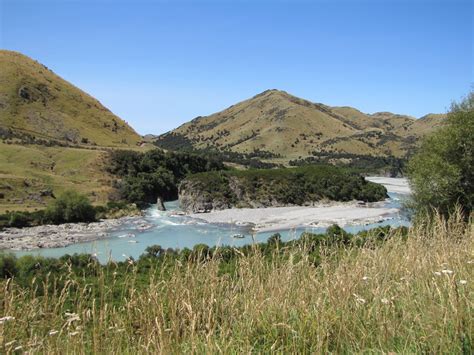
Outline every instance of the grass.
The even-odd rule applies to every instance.
[[[13,280],[0,280],[0,317],[14,317],[0,325],[0,343],[5,354],[20,351],[47,353],[248,353],[252,352],[303,353],[472,353],[474,337],[474,256],[473,229],[454,218],[446,224],[439,219],[425,226],[410,230],[408,238],[391,238],[380,246],[333,248],[322,249],[318,267],[308,257],[304,247],[279,249],[271,258],[262,257],[257,248],[252,252],[237,259],[234,273],[223,273],[220,267],[224,257],[217,256],[203,262],[173,262],[158,268],[151,268],[146,276],[137,272],[136,265],[131,262],[126,274],[113,274],[113,268],[102,268],[94,275],[96,282],[90,282],[90,276],[80,276],[64,269],[64,288],[50,276],[22,288]],[[40,296],[34,291],[45,286],[52,290]],[[82,273],[90,274],[86,267]]]
[[[28,198],[42,190],[50,188],[56,195],[66,190],[71,189],[86,194],[95,202],[103,202],[107,200],[107,196],[110,191],[110,176],[103,170],[104,151],[70,148],[35,146],[37,145],[25,146],[0,143],[0,192],[4,194],[4,198],[0,200],[0,213],[10,210],[31,210],[35,208],[42,208],[49,198],[43,198],[43,203]]]
[[[0,49],[0,74],[2,78],[2,85],[0,89],[0,103],[3,108],[0,112],[0,126],[58,140],[73,141],[80,143],[83,139],[101,146],[126,147],[134,147],[142,138],[124,121],[112,113],[97,100],[61,78],[46,67],[30,58],[19,53]]]

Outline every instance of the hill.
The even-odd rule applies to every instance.
[[[0,127],[5,135],[5,131],[11,134],[33,137],[37,139],[55,140],[68,143],[117,147],[124,147],[135,146],[141,141],[141,137],[124,121],[115,115],[95,99],[58,76],[45,66],[24,55],[16,52],[0,50]]]
[[[445,115],[428,115],[420,119],[386,112],[367,114],[351,107],[332,107],[319,103],[314,103],[291,95],[283,91],[275,90],[267,90],[249,99],[232,106],[220,112],[204,117],[198,117],[172,131],[158,137],[155,142],[159,146],[168,149],[216,149],[224,152],[228,151],[246,154],[260,151],[261,155],[278,157],[282,160],[298,159],[319,154],[344,154],[403,157],[411,151],[416,145],[418,138],[431,131],[442,122]]]
[[[10,51],[0,50],[0,213],[9,210],[31,210],[44,207],[48,200],[66,190],[71,189],[87,194],[92,201],[99,203],[107,201],[109,194],[112,190],[112,178],[104,167],[110,148],[121,149],[142,149],[137,145],[143,140],[127,123],[112,113],[97,100],[56,75],[45,66],[22,54]]]

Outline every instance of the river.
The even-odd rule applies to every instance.
[[[16,256],[29,255],[38,255],[46,257],[59,257],[66,254],[83,253],[95,254],[102,263],[109,260],[122,261],[130,257],[137,258],[144,253],[146,248],[151,245],[159,245],[164,248],[180,249],[185,248],[192,248],[198,244],[205,244],[209,246],[223,245],[240,246],[255,242],[264,242],[276,231],[250,232],[248,227],[232,224],[210,223],[183,215],[175,215],[172,211],[179,211],[178,201],[165,203],[166,212],[157,211],[156,206],[149,207],[144,217],[131,217],[118,227],[109,231],[109,237],[91,242],[72,244],[65,247],[33,250],[27,251],[12,251]],[[389,198],[376,206],[386,208],[392,212],[376,223],[352,224],[341,226],[347,231],[353,233],[363,230],[385,225],[398,226],[410,226],[409,216],[403,210],[403,201],[408,196],[405,179],[386,179],[382,181],[375,177],[368,179],[383,183],[389,191]],[[304,226],[278,231],[285,241],[297,238],[305,231],[317,233],[324,232],[326,227]],[[234,238],[234,234],[241,234],[244,238]],[[397,212],[393,213],[394,208]]]

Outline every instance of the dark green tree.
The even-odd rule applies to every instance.
[[[459,103],[453,104],[447,118],[446,123],[433,134],[425,138],[419,150],[408,164],[408,173],[413,193],[413,207],[418,214],[431,213],[435,210],[445,216],[449,215],[458,204],[467,219],[473,211],[474,196],[474,92],[472,92]]]

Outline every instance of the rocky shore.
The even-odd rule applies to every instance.
[[[124,218],[103,220],[99,222],[89,223],[72,223],[57,225],[46,225],[24,228],[9,228],[0,232],[0,250],[6,249],[17,250],[29,250],[41,248],[49,248],[64,247],[74,243],[88,242],[100,239],[107,238],[110,230],[116,228],[131,218],[125,216]]]
[[[274,207],[250,209],[250,208],[220,210],[207,213],[189,214],[190,217],[199,219],[209,223],[217,223],[243,225],[252,226],[253,231],[262,232],[267,232],[292,229],[302,227],[328,227],[329,225],[336,224],[343,226],[352,225],[365,225],[391,219],[400,210],[393,208],[385,208],[376,204],[370,205],[360,205],[355,202],[347,203],[333,203],[310,206]]]

